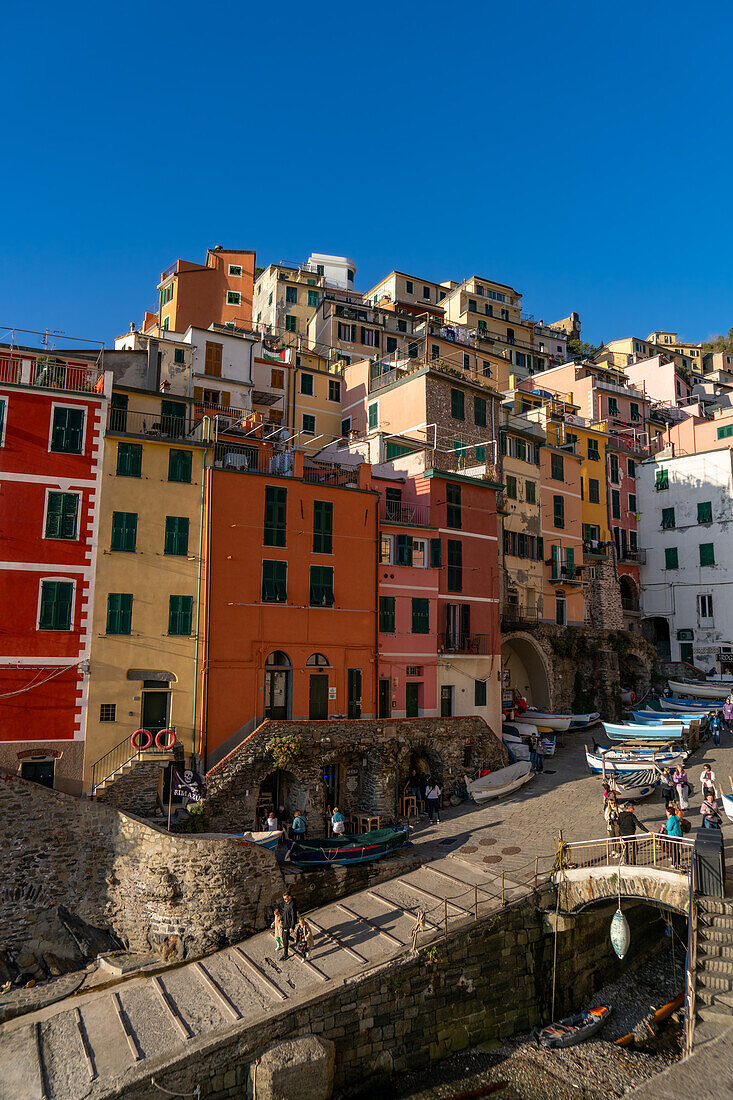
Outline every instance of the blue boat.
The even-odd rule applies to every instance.
[[[675,713],[671,712],[643,710],[641,711],[632,711],[631,714],[636,722],[648,725],[658,725],[662,722],[668,722],[671,720],[675,722],[681,722],[686,729],[693,721],[702,721],[706,719],[708,715],[698,713],[691,715],[681,712]]]
[[[242,833],[228,834],[234,837],[243,839],[266,849],[274,851],[277,847],[279,841],[283,835],[283,830],[275,830],[277,831],[255,832],[250,831]]]
[[[682,740],[684,728],[682,722],[672,720],[667,723],[655,725],[651,725],[643,723],[630,724],[621,724],[601,723],[611,741],[653,741],[663,743],[678,740]]]
[[[297,866],[308,867],[322,867],[330,865],[341,865],[360,864],[378,859],[401,847],[408,841],[407,826],[396,826],[350,836],[336,836],[293,842],[286,858]]]
[[[659,700],[660,702],[660,708],[667,711],[674,712],[680,711],[688,713],[694,713],[703,711],[707,714],[714,712],[722,708],[722,705],[712,704],[709,699],[696,699],[683,697],[665,696],[661,696]]]

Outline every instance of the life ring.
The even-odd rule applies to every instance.
[[[168,751],[172,749],[177,740],[175,730],[168,728],[159,731],[155,737],[155,745],[157,749],[164,751]]]
[[[133,733],[130,740],[133,748],[137,751],[145,751],[149,749],[153,742],[153,736],[147,729],[141,728]],[[142,744],[141,739],[145,739]]]

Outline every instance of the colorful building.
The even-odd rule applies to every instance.
[[[101,352],[87,353],[88,359],[42,348],[4,344],[0,349],[0,531],[3,547],[0,580],[5,615],[0,658],[0,765],[22,776],[71,793],[81,792],[85,729],[89,700],[88,670],[93,636],[91,606],[93,602],[102,474],[102,437],[113,376],[100,371]]]
[[[543,544],[540,483],[541,449],[546,439],[541,424],[523,414],[538,403],[516,391],[509,399],[503,410],[503,421],[501,429],[502,480],[504,487],[499,506],[502,523],[501,563],[502,567],[502,618],[509,624],[538,622],[543,616]]]
[[[279,337],[284,346],[296,347],[300,350],[307,346],[308,322],[313,313],[319,306],[325,291],[340,297],[353,298],[356,266],[352,259],[315,253],[307,262],[299,265],[271,264],[258,275],[254,289],[253,321],[259,332]]]
[[[233,250],[217,246],[207,250],[206,260],[203,265],[179,259],[161,274],[157,289],[159,298],[158,307],[155,312],[146,311],[142,330],[147,331],[156,326],[163,330],[184,332],[191,326],[207,329],[213,322],[247,327],[251,322],[255,267],[255,252],[251,250]]]

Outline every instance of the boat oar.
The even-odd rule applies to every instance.
[[[651,1018],[646,1017],[644,1022],[646,1025],[651,1037],[655,1037],[656,1033],[656,1028],[652,1026],[662,1022],[666,1019],[684,1003],[684,994],[680,994],[672,1001],[666,1004],[654,1012]],[[632,1046],[638,1037],[638,1028],[636,1032],[629,1033],[615,1040],[615,1044],[624,1047],[628,1047]]]

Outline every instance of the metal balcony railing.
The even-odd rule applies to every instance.
[[[531,606],[510,600],[505,600],[502,606],[502,619],[508,623],[535,623],[541,621],[542,617],[542,606],[540,601],[536,604]]]
[[[603,542],[593,539],[583,541],[583,549],[584,555],[594,557],[608,557],[610,545],[612,545],[608,542]]]
[[[491,647],[491,636],[483,634],[463,633],[456,635],[447,633],[440,644],[441,650],[446,653],[453,653],[483,655],[488,655],[492,652]]]
[[[10,356],[2,356],[0,359],[0,383],[9,384],[20,384],[21,378],[21,359]]]
[[[572,567],[562,566],[559,568],[553,568],[550,579],[550,583],[565,584],[582,584],[582,567],[576,566]]]
[[[145,412],[111,407],[107,427],[107,433],[131,435],[147,438],[158,438],[183,442],[205,442],[203,424],[192,417],[187,412],[183,415],[162,414],[158,409]]]
[[[422,505],[409,502],[402,502],[386,500],[382,500],[380,506],[380,519],[384,522],[413,526],[430,526],[430,509],[428,505]]]
[[[632,562],[641,564],[645,564],[647,559],[647,554],[645,549],[633,549],[626,547],[628,548],[622,548],[618,556],[620,561],[625,562]]]

